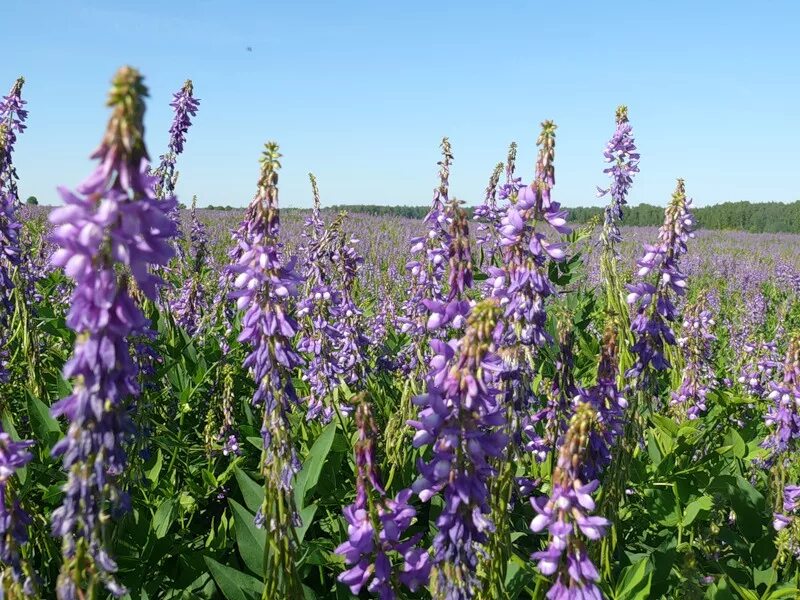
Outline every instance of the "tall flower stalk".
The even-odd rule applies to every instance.
[[[189,336],[195,336],[200,330],[203,317],[207,314],[209,309],[206,289],[203,284],[205,267],[208,254],[208,238],[205,225],[198,218],[196,208],[196,197],[193,197],[190,218],[191,227],[190,234],[190,259],[189,270],[175,300],[170,308],[178,324],[185,329]]]
[[[160,158],[160,164],[152,173],[157,177],[156,192],[159,198],[169,197],[173,195],[178,178],[176,167],[177,157],[183,152],[187,133],[199,108],[199,99],[194,97],[193,84],[191,80],[186,80],[182,88],[173,95],[173,100],[170,104],[174,112],[174,116],[169,133],[170,134],[167,151]],[[181,259],[183,258],[180,242],[180,219],[177,204],[169,215],[176,227],[179,235],[175,239],[175,247]]]
[[[501,456],[508,438],[502,431],[505,422],[505,413],[496,384],[502,361],[495,353],[502,331],[501,310],[496,301],[489,299],[476,305],[469,315],[466,330],[462,338],[448,343],[438,340],[431,342],[436,355],[431,359],[426,393],[414,399],[414,403],[422,408],[417,419],[408,422],[416,431],[413,443],[415,447],[431,446],[433,454],[431,459],[418,465],[420,476],[413,488],[424,502],[439,494],[443,495],[443,508],[436,522],[438,530],[433,541],[433,559],[436,573],[431,587],[434,598],[457,600],[473,597],[481,587],[476,572],[482,544],[486,543],[488,534],[493,528],[490,514],[488,482],[495,472],[490,461]]]
[[[449,139],[444,137],[441,144],[442,159],[439,163],[439,185],[434,191],[431,207],[424,220],[427,227],[427,235],[410,239],[412,253],[418,256],[407,263],[406,269],[410,277],[410,292],[402,307],[402,315],[398,320],[398,330],[411,336],[411,340],[402,358],[403,369],[410,373],[423,363],[427,338],[425,334],[429,311],[426,302],[443,302],[443,285],[447,262],[448,239],[447,228],[447,206],[449,199],[449,174],[453,156]]]
[[[256,193],[247,210],[245,219],[236,234],[237,247],[233,253],[239,258],[229,269],[235,276],[232,297],[236,298],[238,308],[244,312],[239,340],[252,348],[243,365],[251,372],[256,385],[253,404],[263,410],[261,432],[263,444],[261,470],[264,477],[265,499],[256,517],[257,524],[265,527],[267,532],[263,565],[265,577],[262,597],[266,600],[301,597],[303,593],[296,568],[297,537],[294,528],[299,519],[294,502],[293,479],[299,468],[288,416],[297,399],[292,380],[293,373],[303,362],[294,348],[292,340],[299,327],[289,312],[289,300],[296,296],[300,279],[295,271],[294,260],[284,262],[279,241],[278,175],[280,154],[277,143],[268,142],[261,161],[261,172]]]
[[[336,548],[336,553],[344,557],[349,568],[339,576],[339,581],[347,585],[353,594],[358,594],[364,587],[384,600],[394,600],[400,583],[404,584],[413,591],[428,582],[431,567],[428,553],[416,546],[422,537],[421,533],[409,537],[406,532],[415,519],[416,511],[409,503],[412,491],[408,489],[403,490],[393,499],[387,496],[377,471],[374,445],[378,433],[366,395],[363,391],[357,398],[356,419],[358,437],[355,447],[356,485],[356,497],[354,503],[344,508],[343,512],[348,524],[348,539]],[[402,556],[404,565],[402,571],[392,564],[393,555]]]
[[[19,199],[17,185],[18,176],[13,164],[13,154],[18,134],[24,131],[27,112],[24,108],[25,102],[20,96],[25,79],[19,77],[8,94],[0,100],[0,384],[9,380],[8,362],[10,358],[8,354],[11,340],[11,323],[16,304],[13,296],[15,272],[22,262],[22,251],[19,236],[22,225],[19,218]]]
[[[32,521],[30,517],[22,508],[11,487],[15,473],[31,461],[32,456],[28,449],[35,443],[29,440],[14,442],[10,435],[0,428],[0,569],[0,598],[21,598],[35,597],[34,580],[30,567],[24,560],[21,554],[21,549],[28,541],[28,527]]]
[[[600,600],[602,595],[596,583],[600,581],[600,574],[590,559],[587,541],[595,541],[604,536],[609,523],[605,518],[589,514],[596,507],[592,495],[599,485],[598,480],[587,478],[584,466],[589,446],[590,434],[597,422],[597,413],[588,403],[579,403],[576,408],[560,446],[558,458],[551,481],[551,495],[532,500],[533,507],[538,514],[531,523],[531,530],[535,532],[548,531],[548,548],[533,554],[539,572],[546,576],[555,576],[553,584],[547,594],[547,599],[583,598]]]
[[[603,171],[610,177],[611,181],[609,188],[598,188],[598,196],[610,195],[610,200],[604,211],[604,223],[601,231],[602,255],[600,261],[600,270],[608,314],[622,326],[628,328],[628,312],[625,302],[625,292],[619,277],[617,244],[621,242],[621,236],[619,228],[635,174],[639,172],[639,157],[628,118],[627,107],[623,105],[618,107],[616,114],[616,129],[603,152],[605,161],[610,165]],[[618,338],[620,343],[630,345],[626,334]]]
[[[712,330],[715,323],[710,311],[703,308],[707,303],[704,297],[689,306],[685,312],[681,336],[677,341],[683,355],[684,363],[680,388],[672,394],[670,405],[673,412],[679,420],[685,417],[690,420],[696,419],[707,410],[706,400],[708,395],[717,385],[712,362],[712,344],[716,339]]]
[[[636,355],[636,363],[625,375],[640,378],[645,375],[649,366],[660,372],[670,367],[666,354],[666,346],[674,346],[676,341],[672,326],[678,317],[674,299],[685,294],[687,283],[686,275],[679,268],[679,258],[687,252],[686,242],[693,236],[694,221],[691,211],[691,200],[686,197],[684,181],[679,179],[671,201],[665,211],[665,220],[659,232],[658,240],[655,245],[645,244],[645,254],[637,261],[639,282],[628,285],[629,294],[627,300],[637,314],[631,324],[635,339],[632,349]]]
[[[63,539],[63,563],[57,586],[57,597],[67,600],[85,593],[92,595],[100,582],[116,597],[127,592],[114,577],[117,567],[110,553],[111,516],[126,506],[123,478],[127,464],[125,445],[132,432],[128,403],[139,394],[136,365],[130,357],[129,336],[146,328],[147,322],[128,290],[134,285],[153,300],[160,280],[150,272],[151,265],[165,265],[173,254],[169,242],[176,228],[166,215],[177,202],[171,197],[157,199],[155,190],[156,180],[149,172],[143,121],[147,91],[139,71],[123,66],[114,77],[108,104],[112,111],[107,130],[93,157],[100,164],[74,193],[64,188],[59,189],[66,205],[52,212],[49,218],[56,228],[52,238],[59,247],[51,261],[76,281],[66,325],[78,334],[73,355],[64,368],[64,377],[74,380],[72,393],[52,406],[52,415],[68,419],[68,434],[53,448],[53,455],[62,456],[67,476],[62,503],[52,514],[53,534]]]

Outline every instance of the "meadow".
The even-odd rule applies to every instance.
[[[539,148],[535,166],[516,165],[516,142],[492,172],[473,217],[449,193],[449,173],[458,164],[445,137],[429,210],[424,220],[326,210],[323,183],[309,177],[310,210],[279,211],[281,152],[273,141],[253,160],[254,197],[247,209],[228,211],[178,207],[175,193],[180,155],[200,104],[189,81],[173,97],[175,116],[164,153],[151,163],[142,132],[147,88],[137,70],[125,66],[113,77],[106,130],[98,123],[97,167],[79,186],[60,190],[63,206],[44,207],[21,204],[12,152],[24,139],[26,116],[22,79],[0,103],[0,568],[0,597],[77,599],[300,598],[584,599],[800,598],[800,441],[800,235],[696,230],[688,181],[665,191],[662,227],[625,227],[626,198],[638,172],[639,155],[624,106],[609,121],[609,141],[598,157],[598,183],[606,208],[602,219],[572,227],[558,201],[556,125],[545,120],[539,132],[521,131],[519,143]]]

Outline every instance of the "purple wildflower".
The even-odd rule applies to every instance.
[[[411,336],[411,341],[400,358],[402,368],[409,373],[419,367],[421,357],[425,351],[426,329],[429,313],[425,301],[443,302],[443,283],[447,262],[448,243],[446,207],[449,199],[449,171],[453,158],[449,139],[444,137],[441,144],[443,158],[439,163],[439,185],[434,191],[431,207],[424,220],[428,230],[425,236],[415,237],[410,240],[412,254],[419,255],[405,265],[410,278],[410,292],[402,306],[401,315],[398,319],[398,330]]]
[[[784,366],[783,382],[770,382],[771,390],[767,397],[772,403],[765,416],[765,422],[770,432],[761,445],[770,453],[764,462],[769,466],[775,464],[789,452],[797,449],[800,436],[800,336],[796,336],[790,341]]]
[[[665,345],[675,345],[676,341],[670,324],[676,320],[677,312],[670,293],[680,296],[684,295],[687,283],[686,276],[680,271],[678,263],[680,257],[687,252],[686,242],[693,234],[694,221],[691,212],[691,200],[686,197],[683,179],[679,179],[671,201],[665,212],[665,220],[659,232],[659,239],[656,245],[645,244],[645,255],[637,261],[639,282],[628,286],[628,303],[635,307],[636,315],[631,324],[635,339],[632,348],[636,356],[636,363],[627,373],[627,377],[640,377],[650,365],[657,370],[664,370],[670,366],[665,354]],[[652,283],[643,279],[655,273]]]
[[[30,517],[21,507],[9,486],[9,482],[15,473],[33,459],[28,449],[35,443],[29,440],[16,442],[5,432],[0,429],[0,562],[9,569],[6,575],[0,576],[0,596],[7,597],[31,596],[26,590],[30,590],[33,584],[28,565],[24,564],[19,549],[28,542],[28,527],[32,521]],[[7,586],[17,588],[17,592],[24,592],[15,594]]]
[[[154,300],[159,279],[151,273],[150,266],[167,264],[172,254],[168,240],[176,231],[166,214],[175,204],[175,198],[156,199],[154,177],[149,174],[143,120],[147,91],[137,70],[125,66],[115,75],[108,104],[113,110],[105,136],[92,157],[99,160],[98,167],[73,193],[63,188],[59,189],[66,205],[52,212],[49,218],[56,228],[52,238],[61,247],[52,255],[52,263],[74,279],[76,284],[66,324],[78,334],[74,352],[64,369],[64,377],[74,379],[73,393],[52,406],[53,415],[68,418],[69,432],[53,449],[53,455],[61,455],[68,476],[62,505],[52,513],[53,534],[63,539],[64,562],[57,586],[58,598],[74,598],[79,584],[94,588],[99,579],[115,597],[124,595],[125,589],[113,578],[117,567],[108,550],[109,509],[124,509],[127,500],[118,482],[127,465],[125,443],[133,431],[126,400],[138,396],[137,369],[130,355],[128,337],[146,327],[147,321],[127,290],[134,282],[145,295]]]
[[[12,295],[13,288],[12,273],[21,263],[21,248],[19,238],[21,226],[18,214],[19,204],[17,185],[17,176],[12,160],[17,135],[24,131],[27,112],[24,108],[25,102],[21,97],[21,92],[24,82],[24,78],[18,78],[8,94],[0,102],[0,346],[6,348],[8,332],[7,328],[14,310]],[[8,372],[6,366],[6,359],[0,354],[0,384],[8,379]]]
[[[355,459],[357,472],[356,501],[343,510],[348,526],[348,540],[336,548],[336,553],[342,555],[350,568],[339,575],[339,581],[346,584],[353,594],[359,594],[363,586],[383,600],[392,600],[396,598],[397,580],[413,590],[428,581],[430,569],[429,554],[415,546],[421,538],[421,533],[408,538],[404,534],[414,520],[417,512],[409,503],[412,492],[407,489],[402,491],[393,499],[386,496],[377,472],[374,448],[377,431],[366,396],[362,392],[356,411],[356,421],[358,428],[358,440],[355,446]],[[405,558],[402,572],[398,574],[392,567],[391,556],[394,552]]]
[[[763,398],[769,391],[769,383],[775,379],[775,375],[781,370],[782,365],[776,342],[746,342],[741,346],[744,357],[744,363],[741,367],[739,376],[737,380],[750,395],[757,399]]]
[[[555,575],[555,580],[546,597],[551,600],[573,598],[601,599],[602,595],[596,584],[600,579],[599,573],[591,560],[583,537],[594,542],[604,536],[609,523],[605,518],[589,514],[596,507],[592,494],[599,486],[598,480],[587,481],[583,468],[587,450],[588,432],[592,430],[597,420],[597,413],[588,403],[577,404],[568,429],[560,446],[558,460],[553,473],[550,496],[532,500],[533,507],[538,514],[531,523],[531,530],[538,533],[547,530],[549,534],[549,543],[546,549],[533,554],[539,572],[546,576]]]
[[[612,179],[609,189],[598,188],[598,196],[611,195],[611,201],[605,210],[605,217],[602,236],[603,245],[612,247],[621,240],[619,228],[619,224],[623,217],[623,209],[627,203],[626,199],[632,184],[632,177],[639,172],[638,164],[640,156],[637,152],[630,124],[628,118],[626,105],[617,108],[616,119],[617,127],[604,152],[605,161],[611,165],[604,170]]]
[[[264,448],[261,467],[265,480],[265,500],[255,520],[267,526],[268,547],[277,549],[269,554],[269,564],[265,565],[266,578],[264,591],[265,597],[298,597],[302,594],[294,560],[295,546],[293,528],[297,520],[291,483],[300,466],[292,440],[288,415],[297,398],[292,380],[293,373],[303,362],[291,343],[299,327],[288,311],[288,303],[296,294],[300,279],[294,269],[294,260],[284,263],[279,238],[278,171],[280,167],[278,145],[272,141],[266,145],[257,192],[246,212],[246,218],[235,235],[237,245],[233,252],[237,259],[229,271],[235,275],[232,297],[237,299],[237,305],[244,313],[239,341],[248,344],[251,350],[244,362],[244,367],[251,371],[256,385],[253,404],[263,410],[261,431]]]
[[[208,252],[208,239],[205,226],[197,217],[196,206],[196,198],[194,196],[191,211],[190,249],[192,261],[191,270],[185,279],[176,299],[172,304],[171,310],[178,324],[191,336],[197,335],[200,329],[200,321],[209,310],[207,294],[203,282],[204,269]]]
[[[712,363],[712,344],[716,339],[712,332],[715,323],[710,312],[701,308],[706,302],[697,302],[688,308],[685,314],[683,324],[683,336],[677,340],[684,356],[684,366],[680,388],[677,392],[673,392],[670,404],[679,418],[684,416],[690,420],[696,419],[707,410],[706,402],[707,394],[717,386]]]
[[[430,311],[426,326],[429,331],[433,331],[448,326],[458,329],[462,329],[470,309],[470,303],[466,298],[466,292],[472,285],[473,279],[468,222],[466,212],[455,201],[451,201],[447,206],[448,217],[448,236],[447,253],[449,269],[447,294],[441,301],[430,299],[425,299],[421,302]]]
[[[190,118],[195,117],[199,107],[199,100],[193,96],[193,85],[191,80],[186,80],[181,89],[173,95],[173,100],[170,104],[174,111],[174,115],[169,132],[170,136],[166,153],[160,156],[160,165],[152,172],[157,178],[156,193],[159,198],[169,197],[173,195],[178,179],[176,168],[177,157],[183,152],[187,133],[192,123]],[[178,233],[174,242],[176,250],[182,259],[182,248],[178,240],[181,238],[179,213],[177,205],[170,212],[169,216],[175,225]]]
[[[503,259],[501,267],[488,267],[492,289],[491,294],[500,300],[510,324],[508,344],[518,341],[524,346],[540,346],[551,340],[545,329],[546,318],[545,301],[557,292],[549,279],[546,266],[548,260],[559,261],[565,259],[564,244],[548,241],[543,232],[536,230],[537,222],[545,222],[558,233],[567,233],[571,230],[566,224],[566,212],[561,210],[559,204],[551,200],[551,189],[555,183],[554,172],[555,125],[550,121],[544,121],[537,143],[540,147],[534,182],[511,193],[500,231]]]
[[[424,502],[440,492],[443,496],[444,506],[437,520],[438,531],[433,541],[434,561],[437,571],[437,589],[442,597],[457,599],[472,597],[480,584],[475,571],[480,551],[479,545],[486,543],[493,525],[489,517],[490,510],[487,484],[494,471],[489,459],[500,457],[508,439],[502,431],[506,420],[499,390],[495,386],[503,364],[494,351],[502,334],[501,311],[495,300],[487,299],[472,308],[463,337],[448,343],[438,340],[430,342],[435,354],[431,360],[426,393],[413,399],[421,409],[418,419],[408,422],[416,431],[413,442],[414,447],[431,446],[433,451],[431,461],[419,463],[420,476],[412,488]]]
[[[475,208],[474,219],[479,222],[476,240],[483,253],[483,262],[487,264],[492,264],[494,257],[500,253],[500,237],[499,233],[502,210],[497,207],[497,189],[504,166],[502,162],[497,164],[491,176],[485,192],[484,202]]]

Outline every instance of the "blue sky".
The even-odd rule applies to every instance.
[[[148,148],[156,160],[167,143],[171,93],[191,77],[202,104],[179,164],[178,194],[185,203],[196,193],[200,204],[246,205],[254,191],[261,147],[268,138],[278,140],[284,153],[280,200],[287,206],[310,206],[309,169],[318,176],[324,203],[426,204],[435,185],[440,137],[448,134],[455,150],[450,192],[472,203],[480,199],[494,164],[504,159],[510,141],[520,143],[519,170],[526,179],[532,174],[538,122],[549,117],[558,123],[555,196],[567,206],[596,204],[595,185],[604,183],[602,149],[613,130],[615,106],[626,103],[643,160],[630,201],[665,204],[679,175],[698,206],[730,200],[791,201],[800,198],[800,38],[796,31],[800,8],[797,2],[477,2],[467,1],[346,2],[163,0],[112,1],[90,0],[3,0],[4,33],[0,80],[3,93],[19,74],[25,75],[30,127],[19,140],[16,158],[23,193],[54,204],[56,185],[75,185],[91,171],[88,155],[100,139],[108,115],[104,105],[109,79],[119,66],[130,63],[144,73],[151,92],[146,119]]]

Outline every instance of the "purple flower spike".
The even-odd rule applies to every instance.
[[[696,419],[707,410],[706,401],[707,396],[716,386],[716,378],[713,370],[712,357],[712,344],[716,338],[711,331],[715,324],[710,312],[701,308],[706,302],[702,299],[687,309],[683,324],[683,335],[677,341],[684,355],[685,361],[681,385],[677,392],[673,392],[670,404],[673,411],[679,419],[685,417],[690,420]]]
[[[594,542],[604,536],[609,523],[605,518],[588,514],[596,506],[591,494],[599,487],[597,479],[584,483],[587,472],[586,460],[589,449],[587,434],[598,426],[598,413],[589,403],[579,403],[576,407],[569,426],[560,445],[558,458],[552,479],[552,489],[550,496],[532,499],[531,503],[537,515],[531,523],[531,530],[536,533],[548,532],[549,543],[546,549],[533,554],[532,558],[537,562],[537,569],[545,576],[555,576],[555,580],[547,595],[549,599],[586,598],[603,598],[597,584],[600,580],[599,572],[589,558],[584,538]]]
[[[448,211],[449,201],[449,172],[453,157],[449,139],[444,137],[441,144],[443,158],[439,163],[439,186],[435,189],[430,210],[424,220],[428,229],[427,235],[410,239],[411,252],[418,256],[407,263],[406,268],[411,280],[409,296],[403,304],[397,324],[397,330],[411,336],[411,341],[399,358],[403,372],[410,373],[418,368],[425,353],[426,336],[430,307],[430,303],[444,303],[443,283],[447,262],[450,237],[448,232],[450,215]]]
[[[21,95],[24,79],[19,77],[14,84],[9,94],[0,100],[0,347],[6,348],[7,342],[8,328],[14,308],[12,298],[12,291],[14,287],[12,280],[12,272],[22,264],[22,250],[19,240],[19,233],[22,226],[18,214],[20,206],[17,185],[17,175],[12,161],[17,135],[25,130],[25,121],[27,115]],[[0,383],[7,381],[9,374],[0,355]]]
[[[611,186],[605,189],[598,188],[598,196],[611,195],[611,201],[605,210],[604,224],[601,239],[604,245],[613,248],[615,244],[621,241],[619,225],[623,217],[623,212],[634,175],[639,172],[638,164],[640,156],[637,151],[627,113],[627,107],[621,105],[617,110],[616,119],[617,127],[604,152],[604,159],[611,165],[603,171],[611,178]]]
[[[537,223],[545,223],[555,232],[561,234],[571,231],[566,224],[566,212],[562,211],[559,204],[551,200],[551,190],[554,185],[555,125],[552,121],[544,121],[538,141],[539,151],[534,182],[526,186],[519,186],[513,176],[507,189],[509,202],[499,228],[502,263],[501,267],[489,267],[488,293],[499,300],[510,325],[506,341],[507,345],[540,346],[552,340],[545,330],[546,317],[545,301],[557,292],[548,277],[547,266],[548,261],[560,262],[566,257],[561,244],[547,240]]]
[[[769,431],[769,433],[761,445],[770,452],[764,462],[771,467],[792,452],[796,451],[800,445],[800,386],[800,336],[795,336],[790,341],[784,366],[783,382],[770,382],[770,391],[767,397],[771,402],[764,419]]]
[[[479,582],[475,573],[479,555],[479,545],[487,543],[488,533],[494,527],[489,517],[488,480],[494,473],[490,460],[501,456],[508,439],[502,430],[506,420],[500,392],[496,387],[502,362],[495,352],[502,333],[501,310],[496,301],[489,299],[474,306],[468,318],[466,330],[462,338],[446,343],[435,339],[431,344],[435,353],[430,365],[426,393],[413,400],[421,409],[418,420],[408,422],[416,431],[413,443],[415,447],[432,446],[433,454],[431,461],[419,463],[420,476],[412,488],[424,502],[437,494],[443,494],[444,507],[437,521],[438,531],[433,542],[437,587],[442,597],[459,599],[472,597],[478,588]]]
[[[394,499],[387,497],[377,473],[374,451],[374,441],[377,436],[377,431],[365,393],[357,395],[356,421],[359,435],[355,447],[355,460],[357,472],[356,501],[342,511],[348,523],[348,540],[336,548],[336,553],[342,555],[350,567],[338,577],[356,595],[365,587],[372,593],[384,600],[394,600],[400,582],[413,591],[427,583],[431,569],[429,555],[417,546],[421,534],[409,537],[405,533],[415,519],[416,511],[409,503],[412,492],[407,489],[400,492]],[[403,568],[400,572],[392,566],[391,557],[396,554],[403,557]]]
[[[679,178],[676,190],[665,212],[665,220],[659,232],[658,244],[654,245],[644,244],[645,253],[637,263],[639,278],[651,277],[652,283],[645,280],[629,285],[628,303],[634,307],[636,314],[631,323],[635,341],[632,348],[636,356],[636,364],[625,374],[630,377],[641,377],[650,365],[656,370],[664,370],[670,367],[665,354],[665,345],[675,345],[676,341],[671,325],[677,318],[677,311],[673,302],[673,296],[684,296],[688,278],[679,270],[678,260],[687,250],[686,243],[693,234],[694,221],[691,212],[691,200],[687,199],[683,180]]]
[[[289,311],[289,303],[297,294],[297,288],[301,281],[294,268],[294,259],[284,263],[279,240],[278,175],[280,154],[276,143],[269,141],[264,152],[257,192],[247,210],[245,219],[234,236],[236,245],[231,254],[235,261],[228,269],[234,279],[232,296],[243,313],[240,340],[252,349],[242,364],[252,374],[256,387],[252,403],[263,411],[261,429],[264,451],[262,455],[261,471],[265,478],[265,500],[255,520],[267,527],[268,544],[281,550],[270,553],[270,562],[266,566],[265,597],[300,597],[302,593],[294,559],[295,545],[293,528],[299,519],[295,511],[292,481],[300,467],[291,436],[289,413],[297,401],[292,376],[303,361],[291,342],[299,328]]]
[[[167,152],[160,157],[160,164],[152,173],[157,177],[156,192],[159,198],[173,196],[178,178],[178,173],[176,169],[177,157],[183,152],[187,133],[192,123],[191,119],[195,116],[199,108],[199,99],[195,98],[192,81],[187,79],[181,89],[173,95],[173,100],[170,105],[175,113],[169,131],[170,135]],[[177,206],[168,215],[175,225],[178,231],[175,241],[175,248],[182,260],[182,248],[180,244],[179,214]]]
[[[18,595],[8,594],[13,597],[33,597],[24,590],[32,588],[33,584],[30,568],[21,557],[20,550],[28,541],[28,527],[32,521],[30,517],[21,507],[10,488],[9,483],[17,470],[25,466],[33,458],[28,449],[35,443],[29,440],[14,442],[9,435],[0,428],[0,561],[8,570],[10,576],[2,575],[3,585],[8,584],[16,589]]]
[[[147,322],[128,290],[134,284],[147,296],[154,300],[159,279],[151,273],[153,265],[165,265],[173,255],[169,242],[176,229],[166,214],[177,204],[174,198],[157,199],[155,191],[156,178],[150,175],[144,140],[144,99],[148,93],[137,70],[124,66],[115,76],[108,104],[113,110],[104,138],[93,156],[99,163],[94,172],[74,192],[60,189],[65,205],[49,214],[55,229],[52,240],[59,246],[51,260],[76,282],[66,323],[78,335],[73,355],[64,367],[64,376],[74,381],[72,393],[52,406],[53,416],[66,418],[70,425],[66,436],[53,448],[53,454],[61,456],[68,475],[63,502],[52,514],[53,534],[63,539],[64,562],[57,586],[58,598],[74,598],[77,586],[95,586],[99,580],[116,597],[126,593],[113,577],[117,567],[106,544],[111,537],[109,512],[123,511],[127,503],[122,489],[117,483],[127,466],[125,446],[133,430],[127,402],[139,394],[136,366],[132,359],[127,338],[146,329]]]

